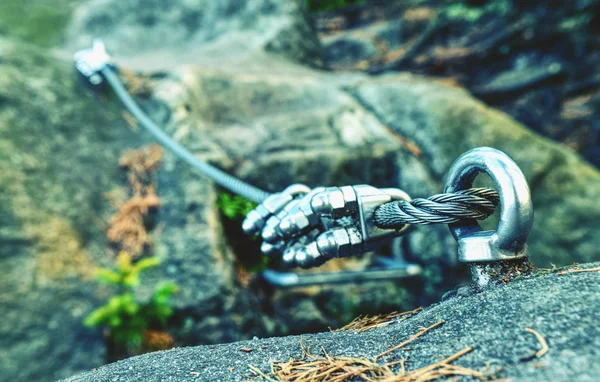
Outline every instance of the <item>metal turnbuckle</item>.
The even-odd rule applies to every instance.
[[[388,229],[376,227],[372,214],[379,206],[394,200],[411,201],[410,197],[402,190],[392,188],[380,189],[367,185],[343,186],[342,187],[316,188],[307,192],[307,188],[293,197],[287,190],[271,197],[279,202],[266,201],[248,214],[243,226],[246,233],[253,234],[260,232],[263,240],[261,251],[268,256],[278,254],[282,255],[283,263],[289,267],[309,268],[321,265],[332,258],[354,256],[374,250],[384,242],[404,233],[409,226]]]
[[[479,173],[486,173],[496,184],[500,199],[500,217],[498,225],[495,231],[483,231],[477,222],[471,219],[449,224],[450,231],[458,242],[458,257],[460,261],[472,264],[473,277],[476,284],[484,287],[490,280],[490,275],[485,272],[486,264],[527,258],[526,240],[533,223],[534,215],[530,192],[526,179],[519,167],[508,155],[496,149],[481,147],[469,151],[461,156],[454,162],[449,171],[445,188],[445,192],[449,193],[471,188],[474,180]]]

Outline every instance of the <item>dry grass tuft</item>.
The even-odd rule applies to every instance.
[[[137,150],[127,151],[121,157],[119,163],[126,171],[131,194],[130,198],[118,206],[118,210],[110,220],[107,237],[111,244],[120,251],[125,251],[133,257],[139,257],[151,244],[151,239],[148,230],[150,214],[160,206],[160,200],[156,193],[154,184],[154,175],[159,166],[162,155],[162,149],[157,144]]]
[[[394,318],[402,317],[402,319],[395,321],[397,322],[402,321],[414,315],[424,309],[420,307],[412,311],[402,312],[403,313],[393,312],[386,315],[364,316],[360,316],[356,318],[351,322],[343,327],[336,330],[337,331],[347,331],[354,330],[360,333],[374,328],[386,326],[394,322]]]
[[[168,333],[162,331],[150,330],[146,330],[143,335],[142,347],[144,352],[148,352],[162,350],[166,350],[171,349],[175,346],[175,342],[172,336]]]
[[[145,196],[135,196],[130,199],[121,206],[115,215],[111,218],[107,235],[108,240],[114,245],[118,246],[120,250],[124,251],[130,254],[134,257],[141,255],[144,251],[151,243],[145,222],[145,217],[152,211],[157,209],[160,205],[160,200],[151,188]]]
[[[141,148],[137,150],[129,150],[124,153],[119,160],[119,165],[127,171],[128,182],[132,190],[133,195],[142,195],[147,188],[151,186],[153,179],[152,179],[161,162],[163,152],[159,145],[154,144],[150,146]]]
[[[407,371],[405,365],[406,359],[391,363],[379,364],[374,361],[363,358],[351,357],[332,357],[323,348],[323,356],[316,356],[309,353],[301,342],[303,357],[299,360],[290,359],[286,362],[276,362],[272,364],[272,375],[267,375],[254,366],[250,365],[250,369],[256,374],[269,381],[302,382],[316,382],[325,381],[338,382],[354,380],[361,378],[366,381],[374,381],[403,382],[420,381],[424,382],[452,376],[469,376],[483,380],[489,377],[480,371],[450,364],[474,349],[472,347],[468,347],[439,362],[411,371]],[[398,371],[394,372],[391,367],[400,366]]]
[[[299,341],[302,352],[300,359],[291,359],[286,362],[272,362],[271,367],[271,373],[268,375],[253,365],[249,365],[250,369],[256,376],[271,382],[314,382],[327,381],[336,382],[351,381],[361,379],[366,381],[425,382],[441,378],[467,376],[482,380],[488,380],[491,376],[470,368],[450,364],[473,350],[470,346],[440,361],[412,371],[407,370],[406,365],[407,357],[395,362],[381,363],[376,362],[379,358],[408,344],[433,329],[438,327],[445,322],[442,320],[426,328],[422,328],[419,332],[397,346],[379,355],[371,360],[365,358],[351,357],[336,357],[329,355],[323,347],[321,357],[311,354],[310,347]],[[414,312],[406,312],[411,315]]]
[[[154,84],[149,76],[142,75],[130,70],[122,67],[118,69],[121,74],[128,92],[133,95],[140,96],[148,96],[152,94],[154,90]]]

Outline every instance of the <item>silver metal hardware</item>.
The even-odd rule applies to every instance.
[[[264,240],[262,251],[266,254],[283,254],[283,263],[305,267],[317,266],[331,258],[357,255],[376,249],[382,242],[402,234],[409,227],[403,224],[426,224],[451,222],[450,228],[459,245],[459,257],[461,261],[472,263],[482,271],[480,279],[484,279],[483,268],[502,265],[497,260],[516,260],[526,258],[526,239],[533,221],[533,213],[528,186],[520,169],[505,153],[489,148],[475,149],[461,156],[451,168],[445,191],[448,195],[437,195],[411,203],[407,194],[397,189],[377,189],[367,185],[311,190],[303,185],[292,185],[282,192],[272,195],[201,161],[166,135],[137,105],[118,78],[110,64],[110,58],[101,40],[94,40],[91,48],[79,51],[74,56],[75,68],[93,85],[101,85],[105,79],[134,117],[165,146],[186,162],[225,188],[261,204],[248,214],[243,224],[244,231],[249,234],[261,234]],[[471,187],[475,176],[484,171],[496,182],[500,193],[501,217],[496,232],[483,232],[473,218],[482,219],[490,215],[496,204],[495,196],[488,190],[457,191]],[[379,208],[386,203],[389,208]],[[391,203],[394,199],[402,202]]]
[[[249,235],[256,235],[262,231],[266,226],[268,221],[276,215],[293,200],[296,196],[306,194],[311,191],[309,187],[301,184],[292,184],[280,193],[273,194],[268,197],[253,210],[248,213],[242,224],[242,228],[245,233]],[[276,223],[273,219],[268,226],[270,228],[276,226],[279,222],[279,218]]]
[[[331,272],[319,273],[307,273],[299,274],[291,272],[279,272],[271,270],[264,270],[261,275],[269,284],[282,288],[295,288],[316,285],[354,283],[404,279],[419,276],[422,271],[420,265],[406,263],[386,258],[382,258],[379,260],[387,260],[386,262],[364,270],[358,271]]]
[[[497,186],[500,199],[500,221],[495,231],[483,231],[477,222],[471,219],[448,225],[458,244],[458,256],[460,261],[472,263],[480,263],[523,258],[527,256],[526,240],[533,223],[533,208],[529,189],[526,179],[519,167],[507,154],[492,148],[483,147],[471,150],[459,157],[450,168],[446,182],[445,193],[451,193],[472,187],[475,177],[480,173],[487,173]]]
[[[383,204],[396,200],[410,201],[410,197],[403,191],[396,189],[379,189],[366,185],[340,187],[316,188],[298,198],[281,197],[284,192],[273,197],[277,201],[276,206],[269,211],[265,205],[260,205],[248,215],[243,228],[248,233],[257,233],[260,229],[264,241],[260,249],[265,255],[282,254],[283,263],[289,267],[296,266],[307,268],[321,265],[329,259],[359,255],[376,249],[381,243],[404,233],[408,226],[397,228],[380,228],[375,225],[373,214],[376,209]]]
[[[103,42],[98,39],[94,39],[91,48],[80,50],[74,56],[74,60],[75,66],[79,73],[87,79],[89,83],[95,86],[99,85],[103,82],[103,78],[100,72],[109,65],[110,57],[107,53]]]

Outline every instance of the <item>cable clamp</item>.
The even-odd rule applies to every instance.
[[[355,256],[375,250],[384,242],[405,232],[408,226],[389,228],[381,228],[375,225],[374,211],[383,204],[396,200],[411,201],[410,197],[402,190],[392,188],[380,189],[367,185],[307,189],[306,187],[292,196],[288,189],[280,194],[275,194],[248,214],[243,226],[245,232],[251,235],[260,233],[263,240],[261,250],[266,256],[281,255],[285,266],[308,268],[319,266],[333,258]],[[299,185],[289,186],[299,188]]]

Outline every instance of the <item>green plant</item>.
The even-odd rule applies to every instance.
[[[134,263],[130,255],[122,251],[117,258],[117,266],[114,270],[102,268],[97,270],[97,277],[99,281],[116,286],[118,290],[117,294],[111,297],[107,303],[93,311],[85,319],[83,324],[89,327],[103,326],[107,328],[109,338],[118,344],[130,349],[139,349],[142,343],[144,332],[152,326],[165,326],[172,313],[172,309],[169,305],[169,299],[177,290],[177,286],[172,282],[163,283],[157,286],[154,293],[148,301],[141,302],[136,299],[134,291],[140,283],[140,275],[143,271],[160,265],[160,260],[155,257],[146,258]]]
[[[257,206],[257,204],[243,197],[238,195],[234,195],[227,192],[220,192],[218,195],[217,206],[224,216],[232,220],[243,220],[248,213]]]
[[[364,0],[306,0],[306,3],[310,11],[328,11],[347,6],[352,4],[356,4],[363,3]]]

